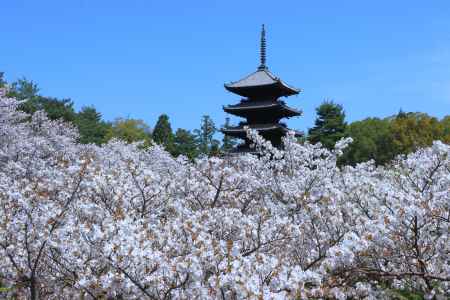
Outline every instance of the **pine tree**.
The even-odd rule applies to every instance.
[[[73,122],[77,116],[73,106],[73,102],[69,99],[60,99],[52,97],[44,97],[39,94],[39,87],[35,82],[22,78],[11,84],[11,88],[8,93],[8,96],[13,97],[19,100],[26,100],[19,108],[27,113],[32,114],[39,110],[44,110],[49,118],[53,120],[60,119],[69,122]]]
[[[93,107],[82,107],[82,109],[78,112],[76,116],[75,123],[78,128],[80,136],[79,141],[80,143],[87,144],[91,143],[100,144],[106,141],[106,136],[108,132],[109,125],[103,121],[100,113]]]
[[[184,155],[188,158],[193,159],[198,156],[198,150],[195,137],[190,131],[183,129],[179,128],[176,132],[174,137],[174,141],[173,154],[175,157],[179,155]]]
[[[165,114],[161,114],[163,115],[160,115],[156,124],[153,131],[152,137],[154,141],[155,142],[165,147],[166,150],[172,153],[173,149],[173,143],[174,137],[169,119],[169,117]]]
[[[337,141],[344,137],[346,128],[345,115],[342,105],[334,103],[333,101],[325,101],[316,109],[317,115],[315,122],[315,126],[309,130],[308,140],[312,143],[320,142],[323,146],[329,149],[332,149]]]
[[[202,117],[200,129],[196,129],[194,132],[196,136],[199,149],[200,153],[203,154],[210,155],[212,150],[213,146],[217,146],[217,141],[213,137],[217,130],[213,121],[210,116],[206,115]]]

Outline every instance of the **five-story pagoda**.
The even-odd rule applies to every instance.
[[[283,118],[288,118],[301,115],[301,111],[295,109],[288,106],[280,98],[298,94],[301,90],[290,86],[271,73],[266,65],[266,49],[265,30],[263,24],[261,34],[260,57],[260,64],[257,71],[236,82],[232,82],[224,85],[227,90],[243,97],[239,104],[224,106],[223,108],[225,112],[247,119],[243,122],[240,122],[238,126],[230,126],[222,128],[221,132],[226,135],[237,138],[243,139],[244,143],[236,147],[232,152],[254,152],[250,147],[251,142],[247,138],[245,127],[257,130],[260,135],[271,142],[274,147],[281,147],[281,139],[289,130],[285,124],[279,121]],[[296,136],[301,136],[303,133],[295,131]]]

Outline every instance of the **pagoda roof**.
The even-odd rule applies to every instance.
[[[253,95],[256,90],[261,89],[269,89],[273,91],[277,96],[286,96],[295,95],[302,91],[287,84],[283,81],[271,73],[266,66],[261,67],[255,72],[243,78],[238,81],[229,83],[224,85],[227,90],[242,96],[248,97]]]
[[[301,115],[302,113],[301,111],[290,107],[285,104],[284,101],[256,101],[242,100],[239,104],[233,105],[228,105],[223,107],[224,111],[233,114],[240,116],[250,112],[256,112],[266,110],[272,110],[281,114],[288,117],[297,116]]]

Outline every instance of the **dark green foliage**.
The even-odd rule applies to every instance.
[[[223,135],[222,145],[221,149],[223,152],[227,152],[233,149],[233,147],[237,144],[237,140],[234,138],[227,135]],[[229,117],[227,117],[224,126],[225,128],[229,126],[230,125],[230,121]]]
[[[38,96],[39,90],[38,86],[35,82],[27,80],[26,78],[21,78],[11,84],[11,88],[9,92],[9,95],[19,100],[31,99]]]
[[[384,164],[390,161],[395,155],[392,138],[390,130],[390,123],[387,119],[370,118],[363,120],[354,122],[348,125],[346,131],[346,135],[353,138],[353,142],[345,152],[341,160],[341,163],[353,165],[357,163],[366,161],[373,159],[379,164]]]
[[[96,108],[92,107],[83,107],[77,114],[74,123],[78,128],[80,136],[79,142],[85,144],[93,143],[98,145],[104,143],[106,139],[107,134],[110,129],[111,125],[106,123],[102,119],[101,113],[97,112]]]
[[[190,131],[183,129],[179,128],[176,132],[174,137],[173,154],[175,156],[184,155],[190,159],[195,159],[198,155],[198,150],[195,137]]]
[[[51,120],[61,119],[67,122],[71,122],[78,127],[81,143],[91,143],[100,144],[105,141],[109,126],[101,120],[101,114],[96,111],[93,107],[83,107],[80,112],[76,113],[73,106],[73,102],[69,99],[59,99],[51,97],[44,97],[39,94],[39,86],[34,82],[23,78],[12,83],[11,88],[8,95],[18,99],[27,101],[22,104],[20,108],[27,113],[32,114],[39,110],[45,111]]]
[[[443,134],[444,136],[442,140],[444,142],[450,144],[450,115],[445,117],[441,120],[441,122],[443,129]]]
[[[73,102],[69,99],[59,99],[51,97],[46,97],[39,95],[39,89],[37,84],[24,78],[12,83],[11,88],[9,91],[8,96],[13,97],[19,100],[26,100],[26,102],[22,104],[20,108],[25,112],[32,114],[39,110],[45,111],[51,120],[62,119],[68,122],[74,122],[76,115],[73,105]]]
[[[419,292],[413,292],[405,289],[399,290],[401,289],[388,289],[387,294],[389,295],[390,299],[397,300],[421,300],[425,299],[425,297],[423,293]]]
[[[7,83],[4,78],[4,72],[0,72],[0,88],[1,88],[5,87]]]
[[[201,124],[199,129],[194,130],[195,135],[197,140],[198,147],[201,154],[210,155],[214,154],[214,155],[218,152],[217,145],[221,144],[213,138],[217,130],[213,121],[208,115],[204,115],[201,120]]]
[[[323,146],[329,149],[333,148],[336,142],[345,136],[346,123],[345,122],[345,113],[342,106],[331,101],[325,101],[316,109],[317,115],[315,122],[315,126],[309,130],[308,139],[313,144],[320,142]]]
[[[160,115],[152,133],[152,137],[155,143],[162,145],[167,151],[172,152],[173,150],[173,146],[174,138],[169,118],[166,114],[161,114],[163,115]]]
[[[212,156],[218,156],[222,153],[221,148],[221,146],[220,141],[213,139],[211,143],[210,149],[209,151],[209,155]]]
[[[63,120],[68,122],[72,122],[76,119],[76,114],[73,106],[73,102],[69,99],[59,99],[55,98],[43,97],[38,96],[35,102],[35,100],[28,101],[27,103],[32,106],[31,109],[33,111],[40,110],[44,110],[49,118],[53,120],[59,119],[63,119]]]

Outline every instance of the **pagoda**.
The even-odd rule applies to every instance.
[[[238,126],[228,126],[221,129],[222,133],[231,137],[242,139],[244,142],[231,151],[232,153],[249,152],[255,152],[250,146],[252,142],[247,137],[245,126],[257,131],[262,137],[271,142],[273,146],[280,148],[282,144],[282,138],[289,130],[285,123],[280,122],[281,119],[299,116],[303,113],[296,109],[290,107],[280,98],[299,94],[301,90],[290,86],[271,73],[266,65],[266,48],[265,29],[263,24],[261,33],[260,56],[260,64],[256,71],[238,81],[229,83],[224,85],[226,90],[243,97],[238,104],[223,106],[224,112],[247,119],[238,124]],[[304,134],[294,130],[296,136],[301,136]]]

